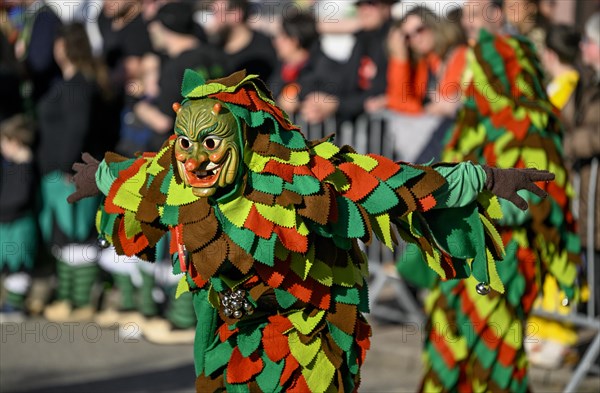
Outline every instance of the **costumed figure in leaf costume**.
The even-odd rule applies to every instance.
[[[427,392],[453,392],[502,391],[523,392],[528,390],[527,361],[523,345],[527,335],[526,322],[545,276],[555,277],[564,293],[563,306],[577,295],[576,279],[579,261],[579,242],[570,208],[572,191],[562,159],[562,130],[556,113],[549,101],[543,85],[543,75],[532,44],[524,38],[495,36],[482,29],[479,41],[468,53],[469,83],[465,91],[466,99],[442,159],[449,162],[469,161],[501,168],[519,168],[532,167],[553,172],[557,179],[542,186],[549,196],[545,199],[528,189],[519,191],[519,195],[530,205],[527,211],[517,210],[513,204],[500,200],[503,218],[499,222],[499,233],[507,255],[497,265],[498,276],[492,277],[492,291],[486,296],[480,296],[489,289],[477,286],[474,277],[467,280],[437,281],[426,303],[429,318],[424,352],[426,373],[421,389]],[[410,265],[399,263],[401,274]]]
[[[241,71],[223,79],[206,82],[197,74],[186,70],[182,88],[183,102],[174,104],[177,115],[174,134],[158,153],[146,153],[132,160],[108,152],[100,164],[84,154],[85,163],[75,164],[78,191],[69,198],[73,201],[100,192],[107,195],[96,220],[102,242],[111,242],[119,253],[151,260],[156,243],[170,231],[174,273],[185,273],[181,286],[192,292],[198,321],[194,351],[198,391],[356,391],[372,330],[361,313],[368,312],[367,261],[357,241],[371,242],[373,234],[391,248],[396,240],[393,225],[404,239],[419,245],[429,264],[445,279],[474,275],[478,281],[491,282],[498,291],[502,285],[489,279],[504,251],[488,211],[499,203],[483,185],[495,178],[493,193],[516,201],[516,191],[524,187],[544,195],[532,182],[553,179],[553,174],[531,170],[499,170],[466,163],[428,167],[394,162],[381,156],[356,154],[350,146],[337,147],[330,138],[309,142],[277,106],[261,81]],[[462,244],[451,244],[446,240],[455,220],[468,222],[457,230]]]

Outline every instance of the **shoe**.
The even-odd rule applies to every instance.
[[[5,302],[0,308],[0,324],[9,323],[21,323],[25,321],[25,314],[22,309],[13,306]]]
[[[108,328],[113,329],[118,328],[118,322],[121,312],[113,308],[107,308],[97,313],[94,318],[94,322],[98,324],[102,328]]]
[[[176,329],[169,321],[162,319],[154,319],[146,322],[144,326],[143,333],[144,337],[151,343],[163,345],[188,344],[194,344],[195,328],[183,329]]]
[[[68,317],[68,322],[88,322],[93,321],[94,317],[96,311],[94,307],[90,305],[79,307],[73,309]]]
[[[49,321],[54,322],[68,322],[72,309],[71,303],[63,300],[59,300],[54,302],[46,307],[43,313],[44,317]]]

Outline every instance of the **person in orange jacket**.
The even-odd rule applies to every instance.
[[[417,6],[410,10],[391,31],[388,39],[389,59],[387,76],[388,84],[386,95],[388,108],[403,114],[417,115],[425,113],[452,118],[461,102],[461,79],[465,67],[466,39],[455,15],[450,19],[437,15],[427,7]]]

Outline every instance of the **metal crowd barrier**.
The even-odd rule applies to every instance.
[[[420,323],[424,321],[424,316],[421,306],[404,281],[398,276],[395,266],[396,257],[400,254],[404,247],[402,243],[396,249],[395,253],[375,239],[368,248],[363,246],[369,261],[370,281],[369,291],[370,301],[370,314],[379,318],[400,323]],[[401,159],[395,147],[396,137],[387,125],[389,120],[386,112],[372,115],[361,115],[353,122],[348,121],[338,124],[335,119],[331,118],[320,124],[312,125],[308,124],[299,117],[293,118],[294,123],[299,126],[307,138],[312,140],[322,138],[333,133],[337,134],[334,141],[338,146],[351,145],[359,154],[372,153],[381,155],[396,161]],[[381,301],[383,291],[390,286],[393,292],[393,306],[388,296],[385,302]]]

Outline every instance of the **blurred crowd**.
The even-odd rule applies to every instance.
[[[278,105],[305,124],[319,124],[329,119],[352,122],[358,117],[386,112],[404,131],[398,142],[404,159],[425,162],[438,158],[446,132],[460,107],[464,79],[468,74],[468,51],[482,27],[495,34],[520,34],[532,40],[547,75],[547,90],[552,103],[561,111],[565,128],[564,153],[571,170],[580,178],[579,217],[582,243],[600,253],[600,207],[596,199],[595,239],[587,238],[587,189],[590,183],[590,162],[600,154],[600,13],[591,14],[579,27],[553,23],[555,0],[477,0],[439,12],[427,6],[403,7],[399,16],[393,9],[402,3],[392,0],[325,1],[306,0],[267,2],[241,0],[187,1],[153,0],[82,0],[74,2],[32,0],[0,0],[0,139],[2,159],[0,193],[1,268],[4,274],[2,314],[4,318],[43,313],[50,321],[95,321],[107,327],[135,321],[149,340],[161,343],[193,341],[195,318],[189,293],[176,297],[178,277],[172,276],[167,239],[154,264],[117,256],[112,248],[97,247],[94,216],[100,202],[91,198],[70,206],[65,199],[74,190],[71,167],[84,151],[101,160],[107,150],[132,158],[137,152],[156,151],[171,133],[175,116],[171,105],[181,99],[180,86],[185,68],[193,69],[208,79],[216,79],[242,69],[260,76],[268,84]],[[31,294],[32,277],[42,277],[53,291],[42,296]],[[410,128],[406,124],[420,124],[422,128]]]

